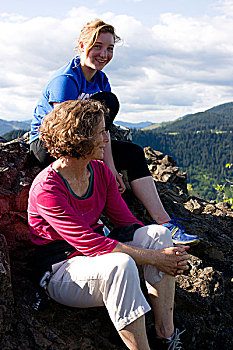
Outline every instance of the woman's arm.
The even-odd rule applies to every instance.
[[[57,182],[50,179],[44,186],[39,183],[31,189],[29,197],[29,204],[28,208],[29,220],[28,220],[31,233],[35,240],[39,239],[45,242],[56,240],[63,239],[76,248],[81,253],[88,256],[92,256],[99,255],[111,252],[118,242],[94,232],[89,223],[85,220],[84,216],[86,208],[80,208],[79,205],[75,209],[71,201],[66,189],[62,182],[61,183],[59,178]]]
[[[111,141],[109,131],[108,132],[109,142],[105,145],[104,160],[105,164],[109,167],[117,181],[118,185],[119,192],[122,193],[124,192],[126,188],[122,178],[120,174],[116,170],[112,154],[111,143]]]
[[[147,249],[129,246],[125,244],[119,242],[116,247],[112,251],[112,253],[116,252],[120,252],[125,253],[131,256],[135,261],[138,265],[147,264],[156,266],[159,270],[170,275],[174,276],[178,274],[182,274],[184,270],[188,269],[187,259],[188,261],[189,256],[186,251],[189,249],[189,246],[179,246],[166,248],[157,250]]]

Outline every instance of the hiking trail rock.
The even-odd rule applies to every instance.
[[[5,350],[15,349],[22,350],[32,349],[45,350],[92,350],[126,349],[118,337],[104,308],[76,309],[65,307],[51,300],[37,311],[32,308],[35,298],[36,289],[31,280],[34,248],[30,241],[27,223],[27,202],[30,186],[32,181],[40,169],[30,158],[27,142],[23,139],[17,139],[10,142],[0,142],[0,349]],[[232,300],[233,290],[233,212],[227,203],[221,203],[209,202],[202,198],[188,195],[186,173],[180,171],[172,157],[147,147],[145,153],[151,173],[154,179],[163,204],[170,216],[181,217],[187,220],[179,222],[186,227],[188,233],[198,235],[201,239],[200,243],[190,249],[189,271],[182,275],[177,277],[175,304],[175,324],[181,330],[185,328],[186,332],[182,336],[184,348],[188,350],[213,350],[217,349],[228,350],[233,348],[233,304]],[[127,174],[123,173],[127,188],[124,198],[135,216],[147,224],[153,222],[142,205],[134,196],[127,182]],[[152,316],[150,312],[147,316],[147,325],[151,322]]]

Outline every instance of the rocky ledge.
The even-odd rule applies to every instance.
[[[0,143],[0,348],[4,350],[15,349],[19,350],[36,349],[62,350],[125,349],[115,332],[104,308],[80,309],[74,309],[62,306],[52,301],[41,303],[39,309],[35,309],[35,296],[36,290],[31,281],[32,269],[31,265],[33,257],[34,249],[29,239],[26,213],[28,193],[32,180],[40,170],[29,157],[27,144],[22,140],[15,140],[10,142]],[[186,350],[219,349],[233,349],[233,309],[232,305],[233,279],[232,253],[233,249],[232,237],[233,229],[233,213],[229,206],[225,203],[216,204],[194,196],[190,197],[187,192],[187,185],[186,174],[180,171],[174,160],[169,156],[153,150],[149,146],[145,151],[150,169],[162,201],[169,214],[186,219],[184,224],[190,234],[198,234],[201,239],[200,243],[190,249],[189,271],[177,278],[175,305],[175,324],[180,329],[186,329],[182,336],[183,343]],[[130,208],[137,217],[146,223],[150,223],[151,219],[141,204],[133,195],[129,187],[124,196]],[[152,314],[147,314],[147,324],[151,322]],[[128,177],[124,173],[126,184]]]

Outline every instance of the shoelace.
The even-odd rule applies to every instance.
[[[168,342],[170,343],[168,349],[169,350],[182,350],[182,347],[180,339],[180,335],[186,331],[184,330],[180,332],[178,329],[176,329],[173,335],[171,340]]]
[[[181,226],[178,221],[179,220],[186,221],[190,221],[189,219],[185,219],[177,217],[176,219],[173,213],[172,214],[173,218],[169,221],[170,223],[178,227],[179,229],[184,231],[185,229],[185,227]]]

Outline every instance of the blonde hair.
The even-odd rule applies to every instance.
[[[112,25],[108,24],[103,21],[99,19],[96,19],[90,22],[89,22],[82,28],[81,33],[78,39],[78,44],[75,48],[78,53],[80,54],[80,43],[83,42],[87,47],[87,55],[93,46],[94,46],[99,34],[102,33],[110,33],[113,35],[114,43],[120,42],[121,38],[115,34],[115,29]]]

